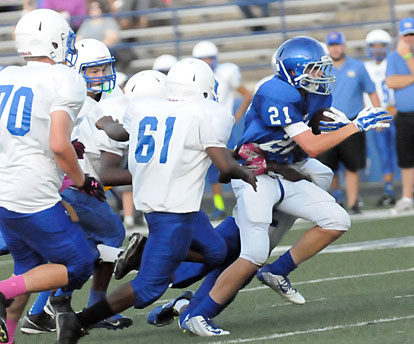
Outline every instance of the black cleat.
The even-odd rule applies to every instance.
[[[101,321],[91,326],[90,328],[102,328],[110,330],[118,330],[130,327],[133,323],[133,321],[130,317],[119,316],[115,318],[109,318]]]
[[[56,331],[56,324],[55,319],[44,311],[40,313],[33,315],[26,314],[22,320],[20,331],[26,334],[36,334],[54,332]]]
[[[129,239],[129,243],[125,251],[121,254],[116,263],[114,271],[115,279],[118,280],[122,279],[126,274],[133,270],[139,270],[140,265],[143,252],[147,238],[141,234],[137,233],[133,233]]]
[[[71,295],[61,295],[59,296],[50,296],[48,299],[46,304],[44,308],[44,311],[53,318],[55,318],[57,313],[70,312],[74,312],[71,306]]]
[[[13,301],[13,299],[9,300],[6,299],[3,293],[0,292],[0,343],[8,343],[9,340],[6,319],[7,321],[7,313],[6,309],[10,306]]]
[[[56,344],[76,344],[81,337],[87,335],[87,330],[83,329],[75,313],[73,312],[65,312],[61,313],[59,312],[56,317],[56,326],[57,340]]]

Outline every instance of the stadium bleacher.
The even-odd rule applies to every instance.
[[[310,35],[319,40],[323,41],[327,31],[338,29],[345,33],[348,43],[348,55],[362,57],[365,53],[364,39],[367,32],[375,28],[387,29],[393,35],[397,20],[414,14],[414,4],[409,0],[368,0],[364,1],[354,0],[282,0],[269,2],[271,16],[246,19],[235,2],[219,0],[209,1],[198,1],[182,0],[174,2],[177,7],[165,9],[152,9],[143,12],[148,16],[151,25],[158,25],[140,29],[126,29],[121,31],[122,42],[114,48],[132,49],[136,57],[123,72],[130,74],[139,70],[151,68],[153,59],[161,54],[168,53],[184,57],[190,55],[192,47],[198,40],[208,38],[218,45],[220,53],[219,58],[222,62],[230,61],[241,65],[243,72],[243,77],[249,87],[263,76],[269,73],[271,55],[281,42],[287,38],[298,35]],[[0,64],[22,64],[22,59],[16,55],[13,40],[14,25],[21,16],[21,11],[0,12]],[[258,26],[264,26],[266,30],[258,32],[251,29]],[[14,0],[15,5],[23,2]],[[125,16],[130,14],[122,13],[118,16]]]

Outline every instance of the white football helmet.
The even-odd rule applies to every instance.
[[[139,97],[154,97],[167,98],[166,75],[158,71],[152,70],[147,70],[136,73],[132,76],[127,82],[124,89],[126,95],[130,100]]]
[[[86,82],[88,91],[99,93],[102,92],[111,92],[114,88],[116,84],[116,72],[114,64],[116,59],[111,55],[109,50],[104,43],[95,39],[84,39],[77,42],[75,45],[78,55],[75,67],[78,73],[82,75]],[[103,65],[102,75],[96,76],[88,76],[87,73],[88,68],[98,67]]]
[[[62,63],[67,62],[72,66],[76,63],[75,35],[63,17],[59,13],[49,9],[37,9],[27,13],[20,19],[15,28],[16,44],[18,53],[23,57],[47,57],[51,59],[56,63]]]
[[[173,100],[187,100],[192,98],[209,99],[217,100],[216,90],[217,92],[217,83],[214,77],[214,73],[207,63],[199,59],[193,58],[186,58],[175,63],[171,68],[167,75],[166,81],[168,97]]]
[[[165,54],[156,58],[154,61],[152,69],[161,72],[165,74],[167,74],[172,65],[177,62],[177,58],[174,56],[169,54]]]
[[[392,40],[390,35],[385,31],[380,29],[376,29],[371,31],[366,35],[366,41],[365,39],[367,52],[368,57],[374,58],[378,61],[382,61],[385,58],[391,47]],[[373,48],[372,45],[377,44],[383,45],[383,47],[379,47]]]
[[[213,61],[208,65],[212,68],[213,72],[217,66],[218,62],[218,48],[213,42],[205,40],[199,42],[194,46],[192,51],[192,55],[194,58],[203,59],[210,59]]]

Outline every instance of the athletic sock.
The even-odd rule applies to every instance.
[[[88,300],[87,307],[90,307],[95,304],[101,300],[106,296],[106,292],[100,291],[95,290],[92,286],[90,289],[89,299]]]
[[[10,320],[12,319],[7,319],[6,322],[7,326],[8,334],[9,339],[8,344],[13,344],[14,342],[14,338],[16,329],[18,325],[18,321]]]
[[[96,303],[92,306],[87,308],[81,312],[76,315],[83,328],[89,328],[90,326],[110,317],[114,316],[115,314],[110,307],[105,297],[103,299]]]
[[[57,290],[54,296],[70,295],[74,294],[73,293],[73,291],[63,291],[61,288]]]
[[[213,198],[215,208],[219,210],[220,211],[224,211],[225,209],[224,201],[221,195],[219,194],[215,194]]]
[[[285,276],[285,277],[297,267],[292,258],[289,250],[288,250],[274,262],[270,265],[270,270],[272,274]]]
[[[211,319],[218,315],[220,313],[224,306],[215,302],[211,297],[210,295],[207,295],[201,303],[190,313],[192,317],[200,315],[207,319]]]
[[[52,292],[50,291],[45,291],[39,293],[34,303],[28,313],[30,315],[36,315],[42,313],[44,310],[44,306],[45,306],[50,295],[52,295]]]
[[[6,299],[11,299],[17,296],[19,296],[26,293],[26,287],[24,279],[22,275],[17,275],[19,276],[12,277],[6,280],[0,281],[0,292],[4,295]]]
[[[384,185],[384,193],[389,196],[394,196],[393,186],[392,182],[386,182]]]

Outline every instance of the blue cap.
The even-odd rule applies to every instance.
[[[326,37],[326,43],[327,45],[340,44],[344,44],[345,42],[345,37],[342,33],[334,31],[329,33],[328,33]]]
[[[399,34],[403,36],[412,33],[414,33],[414,18],[409,17],[401,20],[400,23]]]

